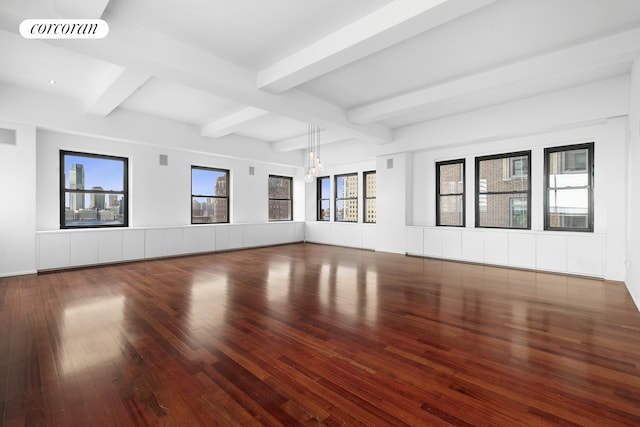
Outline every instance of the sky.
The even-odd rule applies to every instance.
[[[214,187],[216,178],[226,175],[224,171],[219,171],[193,168],[192,171],[192,195],[211,196],[214,194]]]
[[[123,163],[117,160],[70,155],[66,155],[64,168],[65,174],[65,186],[69,188],[70,169],[72,164],[82,164],[84,168],[85,189],[90,189],[95,186],[98,186],[105,190],[123,191]]]

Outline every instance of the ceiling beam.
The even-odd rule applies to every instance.
[[[280,93],[383,49],[441,25],[463,15],[483,7],[496,0],[397,0],[307,46],[299,51],[261,71],[257,75],[257,87],[273,93]]]
[[[242,67],[198,49],[191,45],[171,38],[164,34],[137,25],[133,22],[126,22],[126,18],[105,17],[108,21],[110,28],[109,37],[97,40],[55,40],[55,46],[121,66],[127,69],[201,90],[243,104],[285,116],[307,123],[314,123],[323,128],[334,128],[346,131],[354,138],[373,143],[386,143],[392,140],[392,132],[390,128],[377,124],[369,124],[361,125],[352,123],[347,119],[345,110],[335,105],[295,89],[279,95],[270,94],[255,87],[256,74]],[[0,16],[0,23],[5,31],[16,32],[16,28],[5,28],[4,23],[8,21]]]
[[[625,61],[630,61],[640,55],[640,27],[589,42],[583,43],[514,63],[405,94],[374,102],[349,110],[348,117],[351,122],[363,124],[377,122],[415,111],[428,105],[461,96],[467,96],[511,84],[525,84],[529,81],[577,69],[582,70],[616,64]]]
[[[85,113],[99,116],[106,117],[131,95],[149,80],[150,76],[146,74],[128,70],[119,66],[114,66],[109,76],[105,79],[104,83],[93,98],[85,105]]]
[[[274,151],[283,152],[291,151],[299,149],[303,149],[308,147],[308,134],[303,134],[293,137],[278,141],[272,142],[271,147]],[[331,129],[322,130],[320,134],[320,144],[324,145],[345,140],[352,138],[350,134],[347,132]]]
[[[219,119],[209,123],[201,127],[201,136],[210,137],[216,138],[228,135],[236,132],[242,128],[247,123],[268,113],[267,111],[254,107],[246,107],[239,111],[237,111]]]

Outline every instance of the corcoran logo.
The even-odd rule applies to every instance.
[[[99,19],[25,19],[20,25],[19,29],[20,33],[24,38],[31,39],[100,39],[106,37],[109,31],[109,27],[106,21]]]

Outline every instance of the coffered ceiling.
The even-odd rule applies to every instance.
[[[628,73],[633,60],[640,55],[640,0],[186,0],[181,2],[158,0],[0,0],[0,84],[35,90],[72,100],[86,116],[106,118],[116,111],[141,113],[186,123],[211,140],[234,134],[264,142],[279,152],[306,147],[307,122],[323,127],[323,144],[358,140],[376,144],[391,142],[396,129],[424,121]],[[27,18],[101,18],[109,24],[109,36],[100,40],[26,40],[19,35],[18,24]]]

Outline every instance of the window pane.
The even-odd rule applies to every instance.
[[[288,177],[269,176],[268,184],[269,200],[269,221],[292,220],[292,178]]]
[[[459,226],[463,225],[463,195],[455,195],[453,196],[441,196],[439,206],[440,210],[439,215],[439,225]]]
[[[376,201],[377,187],[376,173],[377,172],[373,171],[363,173],[364,179],[364,223],[376,223],[377,211],[377,205]]]
[[[330,177],[318,177],[317,180],[317,221],[330,221]]]
[[[376,223],[377,219],[377,199],[373,198],[366,200],[366,205],[365,222],[368,223]]]
[[[377,197],[376,172],[373,172],[365,174],[365,185],[366,197],[369,198],[373,197]]]
[[[322,177],[324,178],[319,178],[320,180],[320,191],[319,198],[322,199],[329,199],[330,197],[330,182],[329,177]]]
[[[336,176],[336,198],[357,198],[358,189],[357,180],[357,175],[349,175],[345,176]]]
[[[94,193],[88,194],[65,192],[65,205],[63,226],[69,227],[82,226],[125,225],[125,218],[124,213],[126,208],[123,194],[114,194]],[[73,206],[77,207],[72,209]]]
[[[593,231],[592,184],[593,143],[565,147],[558,147],[545,149],[546,190],[545,199],[545,229],[565,229],[581,231]]]
[[[485,209],[480,209],[479,216],[479,226],[484,227],[515,228],[528,228],[527,220],[528,216],[527,195],[525,192],[520,194],[488,194],[484,195]]]
[[[291,199],[291,179],[284,177],[275,177],[271,176],[269,179],[269,198],[276,199]]]
[[[292,204],[290,200],[269,200],[269,220],[291,220]]]
[[[549,227],[555,227],[588,228],[589,192],[589,188],[582,188],[578,189],[548,189],[549,218]]]
[[[60,169],[62,186],[60,196],[61,210],[60,227],[77,227],[127,226],[127,159],[100,155],[61,151],[61,160]]]
[[[64,154],[64,160],[65,182],[65,189],[99,189],[107,191],[124,191],[124,160],[99,157]]]
[[[196,168],[192,168],[192,195],[197,196],[213,196],[226,197],[228,194],[228,189],[227,180],[228,172],[223,170],[217,170]]]
[[[491,193],[492,192],[527,191],[529,186],[528,179],[528,156],[516,156],[503,158],[484,160],[479,162],[479,177],[481,184],[480,192],[482,193],[484,183],[484,191]]]
[[[348,200],[337,199],[336,202],[336,221],[353,222],[358,222],[357,213],[357,200],[353,200],[347,199]]]
[[[358,222],[358,174],[348,174],[346,175],[335,175],[335,186],[336,190],[335,199],[335,221],[340,222]]]
[[[549,174],[564,174],[581,173],[586,174],[588,171],[588,148],[579,148],[579,149],[551,152],[549,159]]]
[[[554,152],[549,153],[549,187],[552,188],[589,186],[589,179],[587,167],[587,149],[584,150],[577,150]]]
[[[326,200],[321,200],[320,205],[320,212],[319,219],[325,221],[329,221],[330,219],[330,201],[325,199]]]
[[[192,224],[213,223],[223,223],[228,222],[228,198],[201,197],[192,197]]]
[[[464,190],[464,180],[463,173],[464,169],[462,163],[457,163],[453,164],[448,164],[440,165],[440,195],[455,194],[461,194]]]

